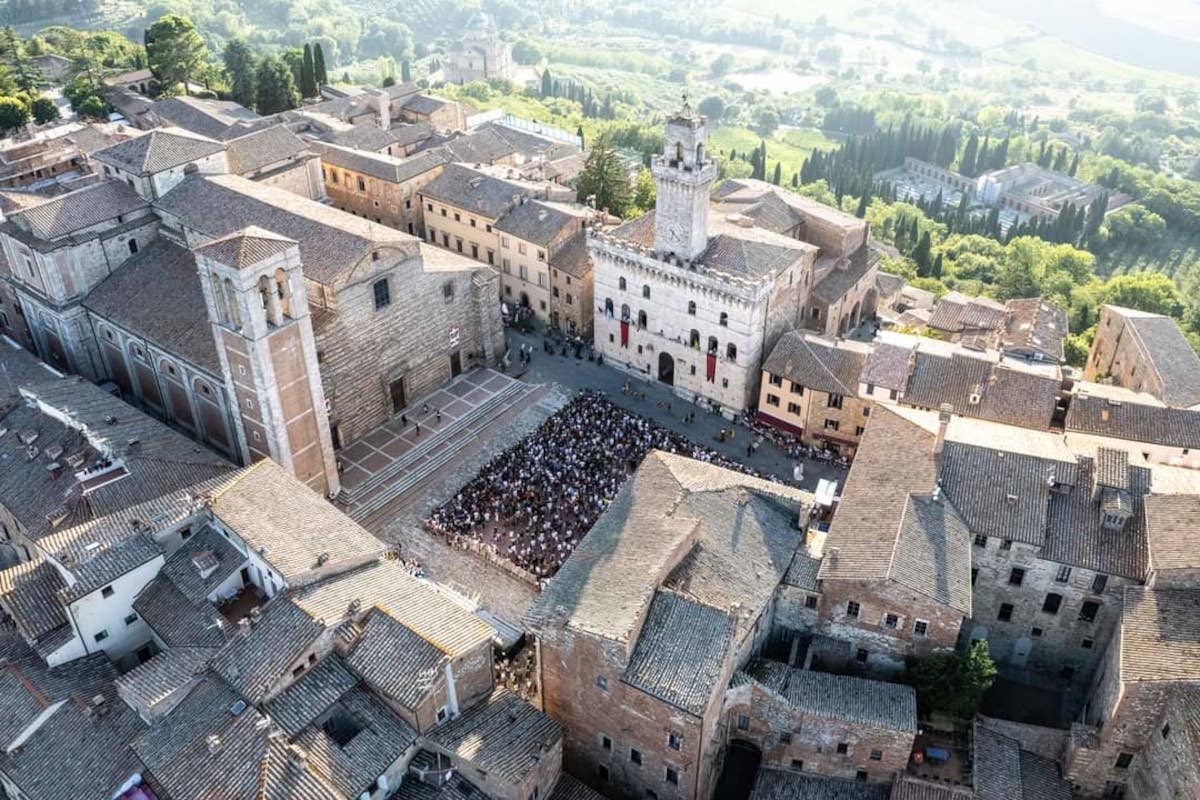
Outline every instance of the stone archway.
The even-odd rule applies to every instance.
[[[665,352],[661,352],[659,356],[658,365],[658,380],[670,386],[674,385],[674,376],[675,360],[671,355]]]

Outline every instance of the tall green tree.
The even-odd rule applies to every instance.
[[[324,53],[320,42],[316,42],[313,48],[313,58],[316,83],[320,86],[324,86],[328,84],[328,76]]]
[[[15,81],[18,89],[22,92],[29,94],[34,92],[41,77],[36,65],[27,56],[25,46],[10,26],[5,26],[0,33],[0,49]]]
[[[44,124],[59,119],[60,115],[58,108],[52,99],[44,95],[39,95],[33,99],[29,106],[30,112],[35,122],[39,124]]]
[[[199,70],[207,55],[207,50],[202,38],[191,21],[179,15],[170,14],[161,18],[146,29],[144,37],[146,46],[149,67],[161,85],[168,88],[181,83],[186,95],[188,80]]]
[[[594,141],[577,184],[577,194],[580,202],[591,203],[598,209],[606,209],[611,213],[621,216],[625,214],[630,207],[631,197],[628,175],[622,160],[613,147],[609,133],[603,133]]]
[[[966,652],[946,653],[934,653],[922,660],[912,676],[922,713],[939,712],[958,719],[971,719],[977,711],[983,697],[994,682],[997,672],[995,664],[991,658],[986,640],[981,639],[972,642]]]
[[[300,100],[291,71],[279,57],[271,56],[260,61],[256,73],[256,110],[264,116],[295,108],[299,105]]]
[[[6,134],[22,127],[29,122],[30,114],[28,107],[18,97],[0,97],[0,130]]]
[[[314,97],[317,93],[317,87],[312,49],[308,43],[305,43],[303,49],[303,57],[301,70],[299,90],[302,97],[307,98]]]
[[[969,177],[974,177],[979,143],[977,134],[972,133],[969,137],[960,160],[958,172]]]
[[[256,101],[255,81],[257,65],[257,59],[245,41],[240,38],[232,38],[227,42],[223,54],[223,61],[230,87],[232,99],[241,105],[250,108],[254,106]]]
[[[542,72],[541,79],[541,97],[545,98],[552,97],[554,93],[554,85],[552,77],[548,68]]]
[[[411,62],[407,59],[401,60],[401,81],[405,83],[411,82],[412,78],[411,67]]]

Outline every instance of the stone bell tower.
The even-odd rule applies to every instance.
[[[227,389],[237,406],[237,436],[242,457],[248,464],[270,457],[313,489],[331,497],[340,489],[297,242],[260,228],[252,226],[195,249],[195,256]]]
[[[657,189],[655,220],[655,249],[661,253],[670,253],[687,260],[695,259],[708,245],[707,228],[710,190],[717,175],[716,163],[708,156],[706,145],[706,119],[692,111],[685,94],[682,107],[666,121],[664,152],[654,158],[651,166]]]

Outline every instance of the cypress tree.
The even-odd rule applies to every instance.
[[[303,48],[303,57],[300,78],[299,90],[303,98],[310,98],[315,96],[317,92],[316,85],[314,61],[311,46],[306,42]]]
[[[975,177],[975,168],[978,149],[978,138],[976,134],[972,133],[969,138],[963,152],[960,162],[958,171],[962,174],[971,177]]]
[[[323,49],[321,45],[318,41],[313,48],[314,72],[315,80],[318,86],[323,86],[328,84],[328,77]]]
[[[411,63],[407,58],[401,61],[401,81],[407,83],[412,80],[411,75]]]
[[[868,208],[870,199],[870,195],[865,192],[861,196],[855,215],[855,216],[860,219],[864,218]]]
[[[552,77],[549,70],[547,69],[543,71],[541,78],[541,96],[544,98],[550,97],[554,95],[554,85]]]
[[[772,183],[776,185],[781,185],[782,177],[782,166],[781,162],[776,162],[772,180]]]

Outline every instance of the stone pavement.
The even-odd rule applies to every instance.
[[[796,462],[778,447],[765,439],[753,456],[747,456],[747,445],[753,434],[742,424],[734,425],[720,415],[709,412],[675,396],[669,387],[652,380],[637,380],[616,369],[572,356],[550,355],[543,351],[543,337],[539,334],[521,334],[510,328],[506,332],[513,366],[508,372],[523,380],[535,383],[554,383],[571,390],[596,389],[605,392],[611,401],[733,459],[790,484]],[[848,472],[827,462],[802,459],[804,470],[802,488],[813,491],[819,478],[836,480],[840,491]],[[521,344],[534,347],[533,358],[528,368],[521,372],[517,355]],[[622,388],[627,379],[639,393],[646,393],[646,400],[622,393]],[[733,428],[737,433],[731,441],[720,442],[717,437],[720,430]],[[681,420],[688,411],[696,411],[695,420],[688,425]]]

